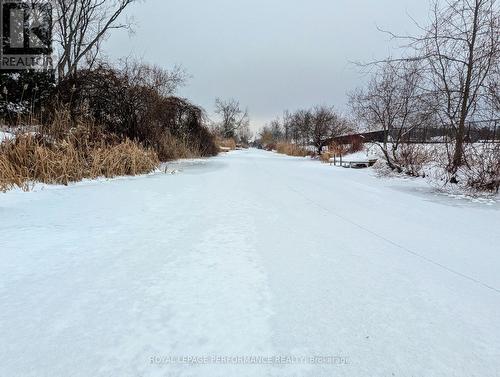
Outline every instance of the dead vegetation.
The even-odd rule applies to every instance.
[[[220,150],[225,151],[227,151],[236,150],[237,146],[236,142],[235,142],[234,138],[223,138],[220,137],[216,138],[216,143]]]
[[[276,149],[278,153],[296,157],[303,157],[310,156],[312,152],[310,152],[304,148],[298,145],[289,143],[279,143],[276,145]]]
[[[462,167],[458,170],[457,174],[462,180],[466,187],[476,192],[487,192],[498,193],[500,189],[500,143],[493,144],[471,145],[466,152],[468,157],[467,166]]]
[[[207,118],[203,109],[176,95],[177,89],[184,84],[188,76],[181,66],[168,70],[161,67],[129,59],[110,64],[101,55],[102,43],[115,29],[130,28],[132,23],[119,21],[120,15],[137,0],[109,1],[92,0],[86,1],[56,0],[52,7],[54,17],[53,32],[59,48],[59,57],[54,69],[29,69],[16,72],[0,72],[0,124],[8,127],[9,133],[16,133],[16,139],[0,145],[0,191],[17,186],[27,190],[32,182],[66,184],[86,178],[109,177],[147,173],[156,168],[159,162],[182,158],[214,156],[219,152],[214,137],[206,125]]]
[[[424,168],[433,161],[433,151],[427,146],[419,144],[402,144],[399,149],[395,153],[395,163],[402,173],[414,177],[425,177],[426,173]]]
[[[6,118],[0,119],[10,126],[11,132],[17,133],[16,140],[0,145],[0,190],[6,190],[17,186],[27,190],[32,182],[55,184],[66,184],[88,178],[143,174],[152,171],[162,162],[183,158],[206,157],[216,155],[219,151],[214,137],[205,125],[205,117],[202,109],[183,99],[171,95],[172,78],[162,69],[145,65],[127,65],[119,69],[103,65],[91,70],[82,70],[60,81],[53,90],[53,94],[39,113],[19,116],[9,123]]]
[[[158,167],[159,161],[155,152],[150,149],[146,149],[136,142],[127,139],[113,144],[102,142],[90,142],[72,135],[57,141],[50,141],[40,136],[31,134],[24,134],[0,144],[0,190],[5,191],[17,187],[28,191],[35,182],[50,184],[67,184],[89,178],[93,179],[101,177],[111,178],[119,176],[145,174],[153,171]]]
[[[325,152],[321,154],[320,159],[322,163],[330,163],[331,158],[335,157],[329,152]]]

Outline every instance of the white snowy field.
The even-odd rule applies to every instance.
[[[162,174],[49,188],[29,193],[14,191],[0,195],[0,377],[135,376],[337,376],[490,377],[500,376],[500,203],[459,199],[433,193],[422,181],[377,179],[370,170],[342,169],[307,160],[252,150],[236,152],[198,163],[175,165],[183,170],[174,175]]]

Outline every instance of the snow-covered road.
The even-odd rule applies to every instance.
[[[487,377],[500,376],[500,204],[475,203],[432,193],[425,184],[414,181],[376,179],[371,172],[336,168],[309,161],[253,150],[236,152],[199,163],[183,164],[179,173],[80,184],[28,193],[12,192],[0,195],[0,377],[134,376],[358,376]]]

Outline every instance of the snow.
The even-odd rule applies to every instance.
[[[378,154],[374,153],[374,151],[370,149],[369,150],[365,150],[345,155],[342,159],[343,162],[363,162],[373,160],[377,160],[381,158],[382,157]],[[334,159],[334,158],[329,159],[333,162],[335,161],[339,162],[339,158]]]
[[[10,140],[14,138],[14,136],[13,134],[8,132],[0,131],[0,143],[4,142],[5,141]]]
[[[172,164],[167,169],[176,173],[77,184],[66,187],[41,188],[29,193],[13,191],[0,195],[0,376],[356,376],[497,376],[500,369],[500,252],[500,206],[497,200],[478,201],[446,196],[433,191],[421,180],[377,179],[371,170],[340,169],[306,159],[286,157],[263,151],[235,151],[213,159]],[[266,357],[254,365],[244,364],[244,357]],[[315,355],[331,358],[311,360]],[[277,359],[293,355],[297,359]]]

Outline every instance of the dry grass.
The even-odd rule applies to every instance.
[[[227,139],[217,138],[216,142],[219,147],[222,151],[232,150],[236,150],[237,146],[237,145],[234,139],[230,138]]]
[[[149,173],[155,170],[159,165],[159,160],[157,154],[151,150],[145,149],[139,144],[128,139],[116,145],[91,149],[89,156],[91,163],[89,173],[91,178],[102,177],[110,178],[120,176],[131,176]]]
[[[277,146],[277,152],[281,154],[285,154],[290,156],[301,157],[305,157],[310,155],[310,152],[303,148],[295,144],[283,143],[278,143]]]
[[[0,191],[6,191],[17,186],[28,191],[35,182],[50,184],[66,184],[84,179],[137,175],[151,172],[159,166],[160,161],[199,157],[205,152],[201,149],[213,145],[214,152],[204,150],[211,155],[217,152],[211,140],[206,141],[205,145],[176,137],[164,130],[155,133],[142,143],[128,139],[124,136],[108,132],[103,127],[96,125],[92,117],[72,119],[68,110],[62,105],[58,110],[53,112],[51,121],[36,127],[17,127],[17,138],[0,144]],[[206,139],[213,136],[208,133],[201,138]]]
[[[154,151],[145,149],[138,143],[128,140],[114,144],[98,143],[88,144],[72,135],[58,142],[49,142],[41,137],[28,134],[23,134],[12,140],[0,144],[0,190],[5,191],[17,186],[25,190],[29,190],[34,182],[38,182],[50,184],[65,184],[78,181],[87,178],[110,177],[144,174],[153,171],[159,164],[159,159]]]
[[[158,155],[159,159],[163,162],[186,158],[193,158],[200,157],[200,152],[191,146],[190,146],[188,142],[185,142],[177,138],[172,136],[168,133],[164,133],[159,137],[153,146]]]
[[[324,152],[326,153],[322,153],[322,155],[320,157],[322,163],[330,163],[331,158],[335,157],[331,153],[327,152]]]

